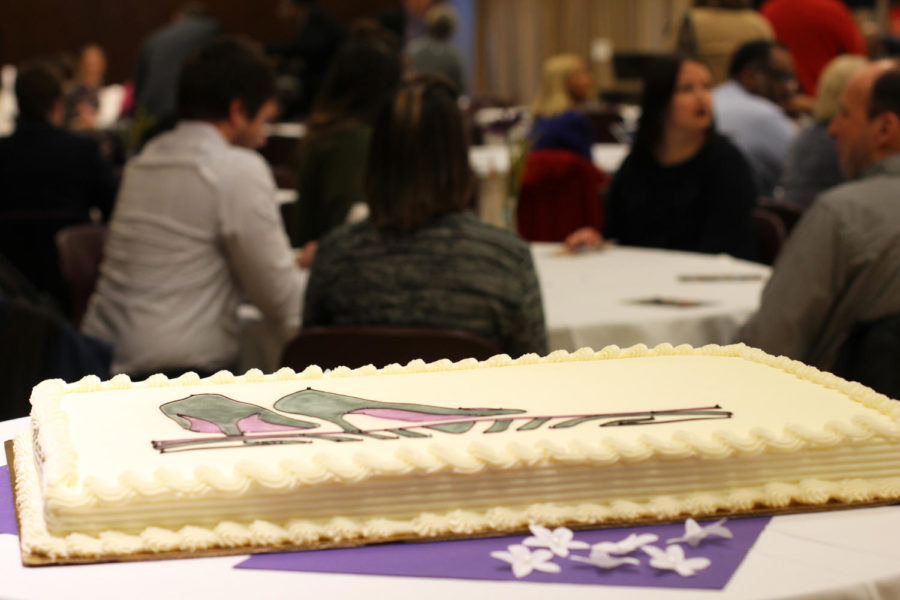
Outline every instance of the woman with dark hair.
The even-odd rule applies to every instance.
[[[383,108],[374,127],[366,185],[370,210],[369,220],[339,228],[321,241],[309,278],[303,318],[303,327],[371,325],[423,326],[466,330],[495,342],[501,350],[515,357],[530,352],[545,353],[547,346],[541,295],[528,245],[513,234],[483,223],[466,210],[473,183],[465,134],[454,87],[445,79],[433,77],[419,77],[403,85],[390,105]]]
[[[298,204],[295,218],[290,226],[294,245],[302,245],[315,240],[347,220],[351,207],[365,204],[364,174],[371,134],[371,126],[378,112],[390,100],[398,85],[403,71],[399,43],[393,35],[373,22],[359,24],[351,33],[350,38],[337,53],[307,123],[308,132],[303,144],[298,176]]]
[[[658,59],[645,81],[641,118],[632,150],[614,177],[607,198],[604,236],[621,244],[711,253],[726,253],[743,258],[753,258],[757,254],[751,219],[756,193],[750,168],[736,147],[714,130],[709,70],[701,63],[689,58],[667,57]],[[566,240],[570,246],[598,243],[600,235],[595,231],[578,230]]]

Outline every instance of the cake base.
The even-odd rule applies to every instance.
[[[411,543],[445,541],[460,539],[499,537],[517,534],[528,534],[527,528],[512,528],[508,530],[498,530],[480,534],[443,535],[430,538],[419,538],[411,539],[407,536],[386,536],[380,539],[350,540],[335,542],[304,544],[282,544],[243,546],[230,548],[202,549],[194,551],[169,551],[102,555],[81,558],[73,557],[62,557],[54,558],[30,553],[20,546],[22,564],[28,567],[161,560],[248,555],[254,554],[302,551],[352,547],[397,542]],[[718,511],[707,514],[696,514],[693,518],[737,518],[769,516],[875,507],[899,504],[895,499],[878,501],[849,503],[833,501],[826,504],[806,505],[795,503],[783,508],[762,508],[734,512]],[[663,523],[682,522],[682,518],[668,519],[640,518],[625,520],[613,520],[587,525],[580,523],[553,523],[553,526],[566,526],[572,529],[602,529]],[[12,440],[7,440],[4,444],[18,529],[21,531],[16,489],[15,452]]]

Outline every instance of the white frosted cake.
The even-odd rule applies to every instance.
[[[104,383],[92,377],[74,384],[48,380],[34,389],[31,427],[14,441],[17,504],[23,553],[61,561],[179,552],[240,551],[356,544],[383,541],[497,533],[524,529],[529,523],[586,525],[900,499],[900,403],[816,369],[741,346],[637,348],[508,358],[503,355],[479,364],[475,360],[323,372],[315,366],[298,375],[286,368],[270,376],[253,370],[240,378],[224,372],[203,381],[191,373],[171,381],[160,375],[136,384],[123,375]]]

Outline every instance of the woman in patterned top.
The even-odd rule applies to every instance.
[[[510,232],[483,223],[467,211],[472,185],[465,134],[454,87],[442,78],[425,76],[406,82],[376,120],[368,164],[367,189],[370,218],[362,223],[340,227],[321,241],[309,279],[303,317],[304,327],[329,326],[386,325],[450,328],[472,332],[494,342],[501,350],[515,357],[529,352],[546,353],[547,345],[541,294],[528,245]]]

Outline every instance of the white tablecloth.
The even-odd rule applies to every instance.
[[[511,582],[491,582],[441,579],[337,575],[232,569],[246,556],[57,567],[26,568],[21,566],[17,537],[0,533],[0,596],[3,600],[62,598],[157,600],[162,598],[222,600],[256,598],[335,598],[411,600],[473,600],[507,598],[522,600],[544,600],[549,597],[592,600],[604,597],[626,600],[760,599],[831,600],[894,600],[900,597],[900,572],[896,542],[900,534],[900,506],[774,517],[723,592]],[[8,440],[27,425],[27,419],[0,422],[0,440]],[[0,453],[0,465],[5,464],[5,457]]]
[[[761,290],[770,272],[770,267],[721,255],[711,255],[642,248],[615,247],[573,255],[561,255],[559,244],[532,244],[532,250],[542,289],[550,348],[573,350],[586,346],[599,349],[612,344],[622,347],[643,343],[651,347],[661,343],[701,345],[731,343],[739,327],[757,308]],[[632,303],[637,300],[651,298],[703,301],[701,306],[687,307]],[[685,276],[747,276],[760,278],[745,280],[736,279],[704,282],[686,282],[679,279]]]

